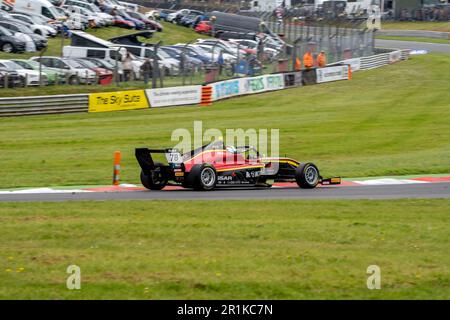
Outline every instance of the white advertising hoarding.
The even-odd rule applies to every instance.
[[[160,107],[173,106],[184,105],[199,104],[201,101],[202,89],[202,85],[195,85],[191,86],[185,86],[164,88],[154,89],[146,89],[146,95],[151,107]]]
[[[349,67],[350,66],[347,65],[343,66],[337,66],[333,67],[319,68],[316,70],[317,78],[317,83],[321,83],[334,81],[343,80],[348,80],[348,73]]]

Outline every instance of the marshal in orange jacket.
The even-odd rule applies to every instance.
[[[311,52],[309,51],[305,53],[303,57],[303,63],[304,67],[308,69],[314,67],[315,61],[314,63],[314,58]]]

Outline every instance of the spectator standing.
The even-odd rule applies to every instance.
[[[124,74],[125,80],[126,81],[130,81],[133,70],[132,58],[130,53],[128,52],[122,61],[122,66]]]
[[[149,79],[152,74],[152,63],[150,59],[148,57],[141,66],[140,68],[141,72],[143,75],[144,79],[144,83],[147,85],[149,81]]]

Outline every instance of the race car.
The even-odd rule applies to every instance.
[[[290,158],[275,158],[263,157],[253,146],[244,146],[238,147],[230,146],[226,147],[222,141],[215,141],[184,154],[175,149],[159,149],[139,148],[135,149],[136,158],[142,170],[140,176],[142,184],[145,188],[152,190],[161,190],[168,185],[176,185],[197,190],[208,191],[216,188],[235,187],[262,187],[269,188],[274,182],[296,182],[300,188],[311,189],[320,184],[325,185],[341,184],[341,178],[324,179],[320,176],[318,167],[312,163],[302,163]],[[168,164],[154,161],[152,155],[163,154]]]

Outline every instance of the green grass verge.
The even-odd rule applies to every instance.
[[[411,37],[393,36],[378,36],[375,38],[385,40],[408,41],[419,42],[431,43],[446,44],[450,44],[450,40],[442,39],[427,38],[419,37]]]
[[[446,32],[450,32],[450,22],[382,22],[382,29],[405,30],[424,30],[433,31]]]
[[[197,201],[191,202],[138,201],[130,202],[66,202],[63,209],[59,203],[1,203],[0,212],[2,231],[0,235],[0,299],[450,299],[450,258],[448,254],[449,232],[448,200],[402,200],[398,201]],[[66,268],[73,263],[81,268],[81,290],[69,291],[66,287]],[[366,269],[370,265],[378,265],[381,269],[381,290],[368,290]]]
[[[134,156],[134,148],[142,146],[163,147],[175,145],[170,139],[172,131],[177,128],[187,128],[192,130],[194,120],[202,120],[205,128],[217,128],[223,130],[227,128],[280,128],[280,152],[303,161],[315,161],[324,175],[339,175],[346,177],[440,173],[450,173],[450,110],[449,106],[450,96],[450,55],[431,54],[426,56],[416,56],[409,61],[374,70],[355,73],[354,80],[292,89],[276,92],[231,99],[216,103],[210,107],[181,107],[105,113],[0,118],[2,188],[30,186],[109,184],[111,180],[113,154],[114,150],[121,150],[123,155],[121,177],[124,182],[139,183],[139,169]]]

